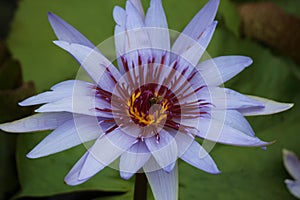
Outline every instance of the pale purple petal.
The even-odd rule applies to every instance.
[[[162,4],[161,0],[151,0],[149,9],[147,11],[145,22],[146,27],[152,27],[163,28],[167,29],[168,27],[167,21],[164,10]]]
[[[96,140],[95,144],[90,148],[89,152],[90,152],[84,164],[80,173],[79,179],[85,179],[92,176],[98,172],[111,163],[124,152],[130,148],[133,144],[135,142],[136,138],[129,136],[123,132],[119,131],[120,130],[116,130]]]
[[[144,27],[144,21],[142,17],[135,6],[129,1],[127,1],[126,4],[126,10],[125,8],[126,14],[126,29],[128,30],[140,28]]]
[[[135,7],[141,16],[142,17],[144,17],[144,10],[142,4],[140,0],[130,0],[130,1]]]
[[[103,117],[112,118],[112,114],[108,112],[102,112],[97,110],[96,108],[107,109],[109,109],[110,104],[102,99],[90,96],[83,96],[79,97],[79,96],[75,97],[75,98],[71,96],[57,101],[48,103],[35,110],[37,112],[69,112],[78,114],[82,114],[86,115]]]
[[[245,118],[241,113],[235,110],[213,110],[215,109],[211,110],[211,117],[216,120],[227,125],[244,133],[250,136],[255,136],[255,134],[251,126]]]
[[[191,165],[197,168],[205,171],[209,173],[216,174],[220,173],[220,172],[216,165],[214,161],[202,146],[195,141],[190,145],[190,146],[180,158]]]
[[[133,62],[137,67],[138,63],[138,58],[137,54],[139,50],[140,51],[148,52],[148,56],[147,57],[141,56],[142,59],[145,64],[151,54],[151,50],[146,50],[151,47],[151,45],[147,31],[144,28],[144,21],[134,6],[130,1],[127,1],[126,6],[126,18],[125,31],[120,35],[125,34],[125,51],[120,53],[122,54],[120,55],[126,54],[126,58],[130,66]]]
[[[27,157],[32,158],[37,158],[47,156],[55,153],[60,152],[78,145],[85,142],[93,140],[99,137],[103,132],[103,131],[98,124],[97,118],[93,117],[83,116],[77,116],[72,119],[66,122],[57,128],[45,138],[27,154]]]
[[[95,83],[96,83],[102,88],[105,90],[111,90],[115,85],[115,81],[119,79],[120,78],[120,74],[118,71],[107,58],[104,57],[100,52],[85,46],[79,44],[64,42],[66,41],[54,41],[55,44],[72,54]]]
[[[236,75],[243,70],[248,66],[252,64],[252,59],[248,57],[242,56],[223,56],[211,59],[210,59],[200,63],[197,67],[197,69],[203,78],[204,80],[204,84],[210,86],[217,86],[222,84]]]
[[[138,170],[144,166],[144,165],[149,159],[151,155],[144,142],[139,141],[121,155],[120,160],[120,174],[123,179],[127,180],[131,178]]]
[[[87,157],[89,153],[90,152],[86,152],[77,162],[70,171],[64,179],[66,184],[73,186],[80,184],[81,184],[86,181],[92,177],[86,178],[88,179],[79,180],[79,175],[82,167],[85,162]]]
[[[122,26],[124,26],[126,22],[126,13],[124,9],[118,6],[115,6],[113,10],[113,15],[114,21],[115,21],[117,25]]]
[[[285,180],[286,185],[289,190],[291,193],[292,194],[299,199],[300,199],[300,181]]]
[[[125,40],[126,16],[126,11],[122,8],[118,6],[115,6],[113,12],[113,16],[116,23],[116,24],[114,32],[114,36],[116,52],[116,56],[120,72],[123,74],[125,72],[122,66],[122,62],[120,56],[124,54],[125,52]]]
[[[80,171],[78,175],[78,180],[81,181],[85,181],[87,180],[105,168],[107,165],[100,162],[97,157],[93,155],[90,151],[92,149],[89,149],[88,154],[84,162],[81,167]],[[107,150],[102,149],[105,151]]]
[[[249,98],[259,102],[265,106],[263,107],[258,107],[239,109],[239,110],[242,114],[246,116],[265,115],[273,114],[277,113],[290,109],[295,104],[289,103],[282,103],[278,102],[268,99],[260,97],[247,95]]]
[[[286,169],[293,178],[297,180],[300,180],[300,161],[298,157],[292,152],[285,149],[283,149],[283,157],[284,165]]]
[[[139,64],[138,59],[138,55],[141,54],[140,58],[142,58],[142,64],[146,64],[151,56],[151,43],[147,31],[144,27],[144,20],[135,6],[130,1],[126,1],[126,11],[121,8],[117,7],[114,8],[114,17],[117,24],[115,27],[115,31],[114,35],[115,41],[116,52],[118,64],[120,68],[121,73],[124,73],[125,71],[123,64],[121,60],[121,57],[125,59],[128,64],[128,68],[131,69],[133,65],[137,66]]]
[[[0,129],[4,131],[11,132],[30,132],[55,129],[67,121],[71,119],[72,119],[73,115],[70,113],[63,112],[59,112],[59,113],[54,112],[52,113],[42,113],[33,115],[22,119],[7,123],[1,124],[0,125]]]
[[[158,167],[159,166],[153,166],[154,160],[149,160],[144,169],[151,188],[153,194],[155,199],[158,200],[177,200],[178,198],[178,170],[177,163],[171,172],[168,173],[161,169],[155,171],[151,171],[148,169],[154,169]]]
[[[49,12],[48,15],[48,19],[58,39],[61,40],[71,43],[76,43],[92,48],[92,49],[96,47],[84,36],[77,30],[69,24],[55,14]]]
[[[197,41],[197,38],[199,38],[203,32],[213,21],[215,17],[219,3],[219,0],[210,0],[195,16],[185,28],[181,34],[179,36],[175,42],[172,48],[173,53],[174,52],[178,52],[180,54],[187,50],[189,48],[191,40]],[[187,39],[187,38],[191,38],[192,39]]]
[[[204,99],[212,104],[215,109],[242,109],[256,107],[261,108],[265,107],[263,103],[259,101],[242,94],[230,89],[217,87],[207,87],[197,93],[198,98],[200,99]]]
[[[28,98],[19,103],[20,106],[28,106],[42,104],[56,101],[66,97],[70,95],[66,92],[59,92],[47,91]]]
[[[231,145],[242,146],[261,146],[263,147],[269,145],[270,143],[262,141],[259,138],[248,135],[223,123],[220,123],[219,121],[203,118],[199,120],[198,130],[195,130],[195,134],[199,137],[203,138],[208,140]]]
[[[149,9],[148,9],[145,20],[145,27],[147,27],[147,30],[149,34],[149,38],[151,42],[151,47],[155,49],[161,50],[169,52],[170,48],[170,39],[167,21],[166,18],[162,4],[161,0],[151,0]],[[155,62],[159,62],[161,61],[157,61]]]
[[[214,32],[217,25],[217,21],[215,21],[205,29],[203,33],[202,32],[201,37],[197,38],[197,40],[193,40],[190,38],[185,39],[187,40],[191,40],[189,41],[190,45],[189,48],[185,49],[187,50],[183,52],[180,54],[180,58],[181,57],[190,64],[195,67],[198,63],[200,59],[205,51],[212,37]],[[179,54],[179,52],[175,52],[173,53]]]
[[[48,103],[60,100],[60,99],[72,96],[85,95],[90,96],[94,96],[95,92],[93,88],[95,86],[92,84],[87,82],[76,80],[69,80],[57,84],[52,87],[51,90],[53,91],[48,91],[26,99],[19,103],[19,105],[24,106],[38,105],[39,104]]]
[[[149,150],[160,166],[166,170],[172,170],[169,168],[173,166],[171,165],[176,161],[178,152],[177,151],[177,145],[175,140],[168,132],[163,129],[159,132],[160,137],[159,142],[155,136],[149,138],[145,138],[145,142]]]

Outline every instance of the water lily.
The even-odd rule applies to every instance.
[[[291,108],[291,104],[280,103],[260,97],[244,95],[232,90],[220,87],[225,82],[240,72],[253,62],[250,58],[243,56],[225,56],[199,61],[210,41],[217,25],[214,20],[220,0],[210,0],[196,15],[177,38],[171,47],[170,34],[165,14],[160,0],[151,0],[149,8],[145,14],[139,0],[127,0],[125,9],[115,6],[113,14],[116,24],[114,37],[115,41],[117,68],[100,52],[87,38],[66,22],[54,14],[49,13],[49,21],[58,39],[54,43],[71,54],[80,64],[92,81],[74,80],[65,81],[53,86],[51,90],[37,95],[20,102],[21,106],[43,105],[36,110],[37,114],[20,120],[0,125],[0,129],[10,132],[31,132],[45,130],[54,130],[26,156],[30,158],[37,158],[53,154],[90,141],[95,141],[74,166],[65,178],[65,182],[70,185],[77,185],[86,181],[118,158],[120,158],[119,166],[120,174],[123,179],[130,179],[135,173],[144,172],[150,184],[155,199],[177,199],[178,195],[177,158],[181,159],[195,167],[213,174],[220,172],[207,150],[198,143],[195,138],[232,145],[245,146],[265,146],[269,144],[257,138],[244,116],[273,114]]]
[[[295,155],[295,153],[285,149],[283,149],[283,159],[284,165],[286,169],[289,173],[295,180],[286,179],[285,182],[287,187],[291,194],[292,194],[299,199],[300,199],[300,162],[299,158]]]

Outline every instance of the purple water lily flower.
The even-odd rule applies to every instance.
[[[115,6],[113,14],[116,23],[114,36],[118,69],[87,39],[70,25],[54,14],[49,13],[49,21],[58,39],[54,43],[68,52],[77,60],[92,80],[88,82],[81,80],[68,80],[54,86],[48,91],[29,98],[21,102],[21,106],[44,104],[36,110],[37,114],[17,121],[0,125],[0,129],[10,132],[29,132],[55,129],[26,156],[30,158],[43,157],[91,141],[95,142],[74,166],[66,177],[65,182],[70,185],[77,185],[86,181],[118,158],[120,158],[119,167],[121,177],[128,180],[136,173],[141,171],[145,173],[152,189],[155,199],[178,199],[177,159],[180,158],[195,167],[213,174],[219,173],[217,166],[206,150],[195,140],[196,136],[206,140],[232,145],[245,146],[265,146],[269,144],[257,138],[244,116],[274,114],[288,109],[293,105],[281,103],[258,97],[245,95],[219,86],[230,79],[252,63],[250,58],[243,56],[225,56],[199,61],[211,39],[217,24],[214,20],[220,0],[210,0],[196,15],[177,38],[171,47],[170,42],[170,35],[164,11],[160,0],[151,0],[149,8],[145,15],[139,0],[127,0],[125,9]]]

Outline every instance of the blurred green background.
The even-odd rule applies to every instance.
[[[222,200],[233,199],[295,199],[285,187],[284,180],[290,177],[283,167],[282,160],[282,148],[288,148],[300,156],[300,109],[298,105],[300,101],[300,66],[289,51],[276,46],[277,42],[286,41],[292,38],[283,37],[271,44],[252,37],[243,31],[243,19],[237,9],[251,2],[244,0],[222,0],[217,16],[219,24],[208,50],[211,56],[230,55],[246,55],[252,57],[254,61],[253,65],[224,85],[243,93],[261,96],[284,102],[294,102],[295,106],[290,111],[270,116],[252,117],[248,118],[258,136],[267,141],[277,141],[265,151],[259,148],[245,148],[220,145],[216,145],[211,154],[222,172],[220,175],[210,175],[194,168],[183,162],[179,162],[179,195],[181,200],[194,199],[218,199]],[[17,1],[1,0],[0,5],[1,40],[0,51],[0,123],[29,115],[33,109],[24,109],[17,106],[17,102],[35,93],[47,90],[54,84],[67,79],[75,78],[79,66],[68,54],[54,45],[51,41],[56,39],[47,20],[47,12],[51,11],[57,14],[77,28],[95,44],[100,43],[113,35],[114,23],[112,16],[112,10],[115,5],[124,6],[125,0],[111,0],[107,1],[91,0],[84,1],[78,0],[23,0]],[[93,199],[105,200],[122,199],[133,199],[133,188],[134,180],[126,181],[122,180],[114,169],[107,168],[86,183],[75,187],[64,185],[63,178],[86,149],[81,146],[44,158],[30,160],[25,156],[48,132],[17,134],[0,133],[1,180],[0,199],[48,199],[62,199],[66,200]],[[205,4],[207,0],[163,0],[165,10],[170,28],[180,32],[197,11]],[[296,16],[289,21],[297,24],[291,24],[299,28],[298,21],[300,5],[300,0],[273,0],[274,5],[281,9],[283,15]],[[291,35],[299,39],[300,32],[292,32]],[[148,7],[149,1],[143,0],[144,7]],[[266,13],[279,11],[266,9]],[[285,29],[278,31],[288,32],[292,30]],[[278,27],[282,26],[282,22],[278,20]],[[149,199],[154,199],[149,191]],[[258,4],[263,1],[250,1]],[[253,16],[257,12],[252,10]]]

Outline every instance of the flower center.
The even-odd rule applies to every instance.
[[[142,86],[135,91],[131,96],[128,101],[127,106],[128,104],[128,114],[135,123],[141,125],[139,126],[163,125],[167,119],[171,117],[170,114],[170,110],[173,104],[173,103],[169,97],[171,93],[173,94],[169,89],[163,86],[153,83],[147,84]]]

